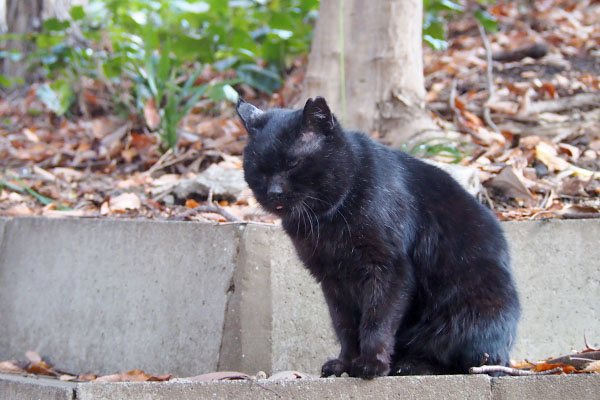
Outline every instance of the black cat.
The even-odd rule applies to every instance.
[[[249,134],[249,142],[244,152],[245,177],[257,200],[265,209],[281,217],[284,229],[291,238],[302,261],[321,285],[341,347],[339,358],[327,361],[322,368],[322,376],[348,374],[364,378],[393,374],[447,374],[466,373],[470,367],[485,364],[507,364],[520,313],[520,307],[510,268],[509,251],[501,229],[493,214],[481,205],[445,172],[399,151],[395,151],[375,142],[360,132],[343,130],[322,97],[308,100],[303,110],[274,109],[264,112],[244,101],[238,102],[237,111]]]

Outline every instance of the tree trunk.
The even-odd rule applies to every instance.
[[[377,132],[382,141],[394,147],[398,147],[412,137],[426,131],[438,131],[437,127],[424,111],[424,84],[422,58],[422,0],[321,0],[319,16],[314,33],[302,98],[324,96],[339,118],[343,115],[344,125],[348,128],[361,130],[368,133]],[[345,82],[342,82],[342,68],[340,56],[343,50]],[[343,48],[340,39],[340,15],[342,15],[343,33]],[[342,102],[342,83],[345,90],[345,113]]]
[[[6,0],[5,5],[6,28],[8,33],[23,34],[39,31],[41,24],[41,16],[43,5],[43,0],[30,0],[26,1],[20,0]],[[24,58],[16,62],[6,58],[1,61],[1,74],[11,78],[26,78],[25,63]],[[17,39],[6,40],[6,50],[13,50],[23,54],[28,53],[32,48],[32,44],[28,41]]]
[[[72,5],[87,5],[88,0],[0,0],[1,4],[0,11],[0,30],[21,35],[39,31],[43,20],[55,17],[61,20],[70,19],[70,10]],[[14,50],[24,55],[18,62],[14,62],[8,59],[0,60],[0,74],[4,75],[10,78],[21,78],[30,81],[34,79],[34,74],[28,74],[25,68],[25,62],[26,54],[33,49],[32,44],[25,40],[14,39],[6,41],[5,50]]]

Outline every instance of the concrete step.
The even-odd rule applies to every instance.
[[[388,377],[368,381],[351,378],[304,379],[292,381],[229,381],[195,382],[187,381],[163,382],[101,383],[64,383],[41,378],[30,378],[0,374],[0,394],[2,399],[13,400],[47,399],[74,400],[106,400],[151,399],[155,400],[218,399],[252,400],[259,399],[350,399],[389,399],[394,398],[428,400],[453,399],[468,400],[473,399],[490,400],[529,399],[562,400],[566,399],[597,400],[600,392],[600,374],[492,378],[480,375]]]
[[[35,350],[59,369],[77,374],[87,372],[110,374],[139,368],[152,375],[171,373],[180,376],[192,376],[219,370],[235,370],[253,374],[260,370],[271,372],[293,370],[316,374],[326,359],[337,355],[338,349],[320,289],[299,262],[289,240],[278,227],[253,224],[212,225],[203,223],[78,219],[0,218],[0,360],[21,359],[26,350]],[[592,346],[600,346],[600,245],[600,220],[561,221],[547,221],[503,223],[511,247],[516,278],[523,306],[523,314],[513,358],[539,359],[567,354],[572,349],[582,349],[585,331]]]

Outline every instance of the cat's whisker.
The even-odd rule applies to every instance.
[[[343,214],[340,208],[339,207],[336,211],[342,218],[344,221],[348,229],[349,236],[351,237],[351,229],[346,217]],[[307,195],[304,197],[321,202],[331,207],[333,206],[333,203],[324,200],[313,196]]]
[[[314,251],[313,249],[313,254],[314,254],[318,245],[320,237],[320,226],[319,219],[317,215],[313,209],[306,203],[303,202],[306,207],[311,211],[315,218],[317,225],[317,236]]]
[[[313,237],[314,237],[313,225],[312,218],[307,208],[309,206],[303,201],[302,200],[303,209],[309,221],[310,227],[310,236]]]

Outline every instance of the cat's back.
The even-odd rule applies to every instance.
[[[366,188],[362,194],[365,200],[361,205],[364,214],[368,214],[375,224],[378,220],[381,227],[392,226],[405,247],[420,238],[429,240],[425,235],[430,234],[437,241],[439,237],[459,259],[462,253],[477,249],[481,252],[488,252],[508,263],[508,247],[499,223],[491,211],[482,205],[446,172],[437,167],[409,155],[401,151],[392,149],[377,142],[358,132],[349,132],[349,138],[357,152],[361,155],[362,185]],[[389,235],[391,230],[386,229],[384,234]]]

